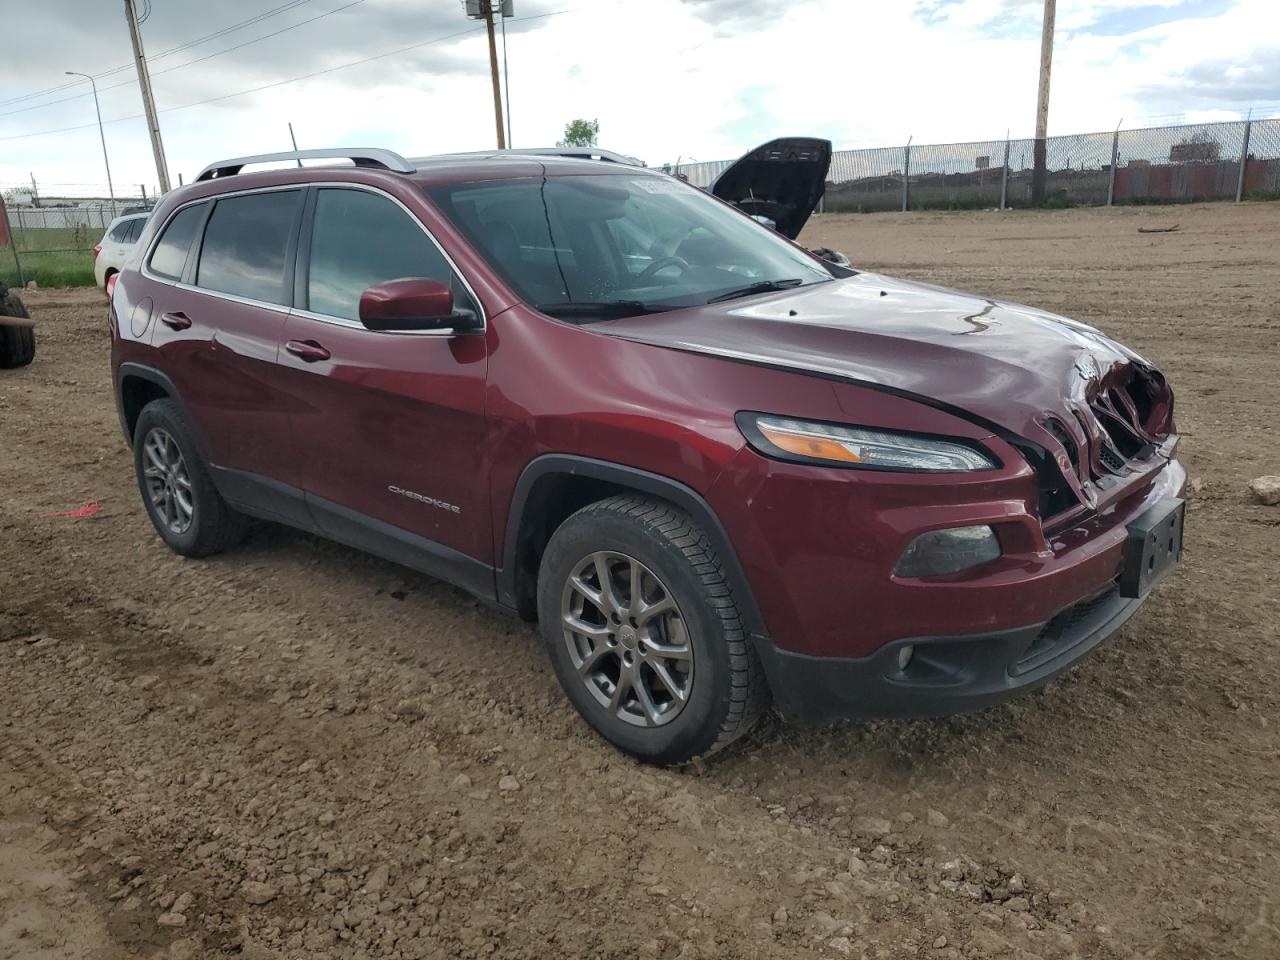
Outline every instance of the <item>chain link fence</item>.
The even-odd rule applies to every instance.
[[[1049,137],[1046,142],[1046,206],[1098,206],[1116,203],[1166,203],[1215,200],[1280,199],[1280,118],[1160,127]],[[897,210],[1016,208],[1032,206],[1034,141],[1029,138],[836,151],[833,155],[822,209],[829,212],[863,212]],[[156,200],[142,195],[106,199],[106,185],[74,185],[81,197],[45,195],[59,185],[1,184],[13,240],[7,248],[0,247],[0,279],[12,285],[32,278],[42,285],[58,286],[93,283],[93,249],[115,216],[149,208]],[[733,161],[682,164],[674,170],[699,187],[708,187]]]
[[[1115,203],[1145,203],[1280,198],[1280,118],[1138,129],[1051,137],[1046,140],[1046,206],[1097,206]],[[1035,141],[1029,139],[998,140],[837,151],[832,156],[823,210],[860,212],[900,210],[1006,208],[1031,206]],[[698,187],[708,187],[733,161],[682,164],[677,171]]]
[[[99,198],[62,197],[45,194],[37,184],[0,185],[4,197],[10,237],[9,247],[0,247],[0,279],[8,285],[20,285],[32,280],[42,286],[86,285],[94,282],[93,267],[94,247],[102,238],[112,220],[127,213],[145,211],[154,204],[154,199],[141,196],[117,196],[115,200]],[[90,192],[97,185],[80,185],[81,189]],[[105,196],[107,189],[104,183],[100,192]]]

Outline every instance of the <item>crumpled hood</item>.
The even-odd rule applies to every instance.
[[[1036,309],[882,275],[862,272],[852,277],[775,294],[684,311],[634,317],[599,325],[598,331],[640,342],[845,379],[914,396],[1033,442],[1057,458],[1070,483],[1074,469],[1058,436],[1046,426],[1048,416],[1060,421],[1081,449],[1088,449],[1094,416],[1083,416],[1105,383],[1123,368],[1154,371],[1140,356],[1086,325]],[[1163,388],[1163,378],[1156,372],[1152,380]]]

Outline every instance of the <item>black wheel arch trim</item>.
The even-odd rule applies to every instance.
[[[502,605],[515,609],[519,604],[516,582],[516,561],[519,537],[529,497],[537,482],[547,476],[557,474],[603,481],[666,500],[686,512],[706,530],[724,567],[747,632],[759,636],[767,636],[763,619],[746,575],[729,535],[706,499],[691,487],[667,476],[609,461],[568,454],[544,454],[529,462],[518,479],[506,517],[501,567],[496,571],[498,600]]]
[[[150,382],[162,389],[181,409],[189,427],[195,436],[198,444],[203,447],[203,438],[199,436],[198,428],[187,412],[177,387],[165,373],[153,367],[132,361],[121,362],[116,373],[115,384],[115,395],[117,410],[126,443],[132,447],[133,439],[124,405],[124,383],[126,379],[132,377]]]

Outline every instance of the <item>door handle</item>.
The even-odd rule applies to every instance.
[[[160,318],[162,323],[174,330],[183,330],[192,327],[192,322],[182,311],[163,313]]]
[[[331,355],[329,351],[317,342],[310,340],[303,341],[291,340],[284,345],[286,350],[306,362],[314,362],[329,359]]]

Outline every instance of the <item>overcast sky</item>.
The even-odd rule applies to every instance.
[[[517,0],[507,32],[514,145],[552,145],[573,117],[599,118],[602,145],[658,164],[677,159],[717,160],[737,155],[756,143],[784,134],[818,135],[846,147],[988,139],[1033,130],[1042,2],[1038,0]],[[462,0],[155,0],[143,30],[171,173],[189,178],[214,159],[289,148],[287,122],[293,121],[300,148],[339,145],[385,146],[410,156],[494,146],[494,124],[484,29],[465,19]],[[1280,0],[1060,0],[1049,133],[1073,133],[1152,123],[1233,119],[1245,114],[1280,115]],[[112,170],[118,185],[156,184],[121,2],[117,0],[46,0],[24,5],[20,23],[4,14],[6,44],[0,64],[0,187],[25,182],[33,171],[45,193],[86,193],[106,182],[88,82],[61,89],[69,69],[97,75]],[[276,13],[203,42],[191,42],[272,10]]]

